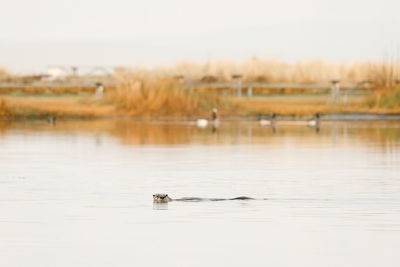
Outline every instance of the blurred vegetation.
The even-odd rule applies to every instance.
[[[51,116],[85,118],[122,116],[149,117],[176,117],[185,118],[210,115],[212,108],[217,107],[222,116],[241,116],[274,113],[285,115],[310,115],[315,113],[358,112],[385,113],[400,113],[400,64],[394,61],[366,62],[348,64],[313,61],[302,62],[291,64],[276,60],[263,60],[254,58],[238,63],[227,61],[215,61],[202,64],[183,62],[170,67],[142,68],[133,68],[119,67],[114,69],[113,75],[75,75],[49,79],[48,75],[24,76],[14,75],[0,68],[0,83],[20,82],[24,85],[23,89],[1,87],[0,93],[5,95],[0,103],[0,118],[30,118]],[[262,90],[258,88],[253,88],[254,95],[263,94],[263,97],[237,98],[219,89],[190,89],[190,82],[199,81],[206,83],[232,81],[232,74],[242,74],[244,82],[329,84],[333,80],[340,80],[341,84],[368,84],[369,88],[360,90],[362,94],[355,96],[349,95],[345,102],[342,97],[337,104],[332,102],[328,92],[315,92],[309,88],[299,90],[291,88]],[[104,98],[95,98],[96,82],[104,83]],[[33,84],[44,77],[42,85],[29,87],[25,85]],[[47,84],[59,84],[64,86],[47,88]],[[82,86],[69,86],[74,84],[81,84]]]
[[[13,113],[6,100],[4,99],[0,99],[0,118],[2,118],[6,120],[12,119],[13,117]]]
[[[114,93],[110,93],[105,101],[116,106],[118,110],[132,115],[153,116],[171,116],[188,117],[210,113],[214,106],[227,112],[235,107],[228,97],[223,97],[215,93],[210,93],[200,92],[184,88],[180,84],[177,80],[170,78],[162,78],[146,79],[138,77],[131,77],[120,85]]]
[[[0,67],[0,83],[7,81],[11,76],[11,74],[4,68]]]
[[[348,83],[357,84],[368,82],[378,87],[383,85],[389,86],[399,79],[400,70],[398,62],[391,61],[371,62],[338,63],[314,60],[315,61],[301,61],[293,64],[278,60],[264,60],[254,57],[249,60],[240,62],[226,61],[219,60],[205,63],[181,62],[173,66],[153,68],[153,69],[120,67],[114,69],[116,79],[124,79],[133,75],[138,75],[146,79],[151,79],[157,77],[173,77],[182,76],[190,80],[200,80],[207,82],[230,81],[233,74],[241,74],[244,81],[275,83],[329,83],[333,80],[340,80],[342,84]]]
[[[400,109],[400,88],[391,88],[387,89],[379,90],[374,91],[372,95],[368,96],[365,102],[368,107],[373,108],[381,108],[396,109]]]
[[[373,76],[372,78],[374,87],[371,94],[367,97],[365,103],[367,107],[374,108],[380,108],[395,109],[400,111],[400,83],[399,76],[400,66],[393,62],[384,62],[386,63],[375,64],[374,69],[372,72]]]

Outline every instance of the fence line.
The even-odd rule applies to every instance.
[[[231,82],[214,82],[190,81],[182,81],[180,85],[184,88],[188,88],[192,90],[199,89],[230,89],[238,98],[242,97],[242,90],[246,92],[247,97],[253,97],[253,88],[268,89],[311,89],[315,91],[324,90],[330,92],[333,102],[337,103],[339,101],[340,91],[344,92],[344,101],[347,101],[347,96],[348,92],[364,89],[369,89],[371,85],[365,83],[354,85],[341,85],[340,81],[334,80],[329,84],[317,84],[283,83],[271,83],[249,82],[243,82],[240,75],[233,75]],[[4,83],[0,85],[0,89],[11,89],[15,90],[33,88],[45,88],[47,92],[51,92],[53,88],[76,88],[95,89],[95,95],[102,98],[105,87],[110,88],[116,88],[117,84],[104,84],[100,83],[88,84],[58,84],[42,83],[44,84],[37,83],[29,85],[30,84],[22,84]]]

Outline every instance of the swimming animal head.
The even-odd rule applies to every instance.
[[[153,202],[158,203],[166,203],[170,201],[172,201],[172,199],[167,195],[169,194],[161,193],[156,193],[158,194],[153,194]]]

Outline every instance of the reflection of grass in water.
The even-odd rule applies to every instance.
[[[380,143],[391,144],[399,144],[400,138],[400,128],[395,126],[397,125],[395,123],[394,127],[374,127],[362,129],[359,130],[358,133],[360,135],[371,141]],[[398,123],[397,126],[400,126]]]
[[[383,151],[388,153],[392,153],[394,148],[400,148],[400,123],[396,121],[392,121],[390,122],[387,121],[383,122],[364,122],[360,123],[354,122],[352,124],[353,127],[347,127],[347,133],[352,139],[354,144],[359,143],[363,144],[368,143],[372,144],[372,147]]]
[[[334,146],[346,146],[350,143],[355,146],[363,146],[370,144],[388,152],[395,146],[399,147],[400,137],[400,122],[328,122],[322,121],[321,128],[318,133],[312,128],[302,125],[285,125],[277,123],[275,132],[268,128],[260,127],[258,123],[245,121],[227,122],[223,121],[215,132],[211,127],[199,129],[194,125],[186,124],[181,122],[169,123],[161,123],[145,121],[119,120],[92,120],[90,121],[60,121],[55,127],[45,121],[27,122],[9,122],[0,124],[0,131],[7,135],[7,129],[17,129],[21,132],[30,133],[43,131],[55,133],[60,132],[64,134],[68,132],[74,133],[92,133],[99,137],[105,134],[115,137],[122,143],[128,145],[138,145],[149,144],[153,145],[184,144],[224,145],[241,144],[266,144],[283,145],[287,144],[287,138],[291,138],[293,145],[307,147],[311,144],[321,143]]]

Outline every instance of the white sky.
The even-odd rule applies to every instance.
[[[196,1],[184,0],[165,0],[129,1],[115,0],[111,1],[99,0],[95,1],[83,0],[0,0],[0,65],[18,71],[37,70],[50,65],[150,65],[172,63],[182,60],[203,61],[221,59],[241,60],[256,56],[260,58],[278,58],[289,61],[316,59],[341,61],[372,60],[382,59],[388,51],[392,53],[400,47],[400,1],[392,0],[373,1],[369,0],[248,0],[244,1],[224,0],[201,0]]]

